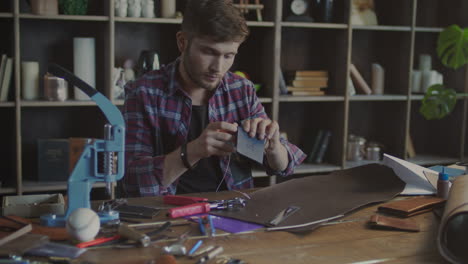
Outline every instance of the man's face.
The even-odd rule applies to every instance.
[[[204,89],[212,90],[216,88],[227,71],[229,70],[233,63],[239,47],[241,43],[233,41],[220,42],[216,42],[206,37],[195,37],[187,41],[187,45],[182,54],[182,63],[188,78],[196,85]]]

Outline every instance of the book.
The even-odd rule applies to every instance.
[[[280,71],[279,76],[279,83],[280,93],[281,95],[286,94],[287,94],[287,88],[285,79],[282,71]]]
[[[5,54],[3,54],[0,59],[0,88],[1,90],[1,85],[3,78],[3,77],[5,70],[6,63],[7,59],[7,55]]]
[[[358,89],[363,93],[368,95],[372,93],[372,91],[367,83],[357,69],[354,64],[350,64],[350,74],[352,79],[354,83],[356,88]]]
[[[320,96],[325,95],[325,92],[323,91],[289,91],[288,94],[293,95],[311,96]]]
[[[3,77],[0,88],[0,102],[4,102],[8,100],[8,95],[12,73],[12,58],[7,58],[7,63],[6,61],[5,69]]]
[[[295,79],[291,82],[292,86],[297,87],[305,87],[309,86],[316,87],[327,87],[328,85],[328,78],[306,78],[308,79],[302,78],[304,79]]]
[[[294,77],[328,77],[328,73],[327,71],[317,70],[299,70],[289,73]]]
[[[315,139],[313,145],[309,154],[306,161],[307,163],[311,163],[314,161],[320,146],[321,140],[324,134],[324,129],[323,131],[322,129],[318,131],[315,137]]]
[[[314,161],[316,163],[322,163],[325,153],[328,148],[329,143],[331,136],[331,131],[327,130],[325,130],[324,134],[320,143],[320,146],[317,152],[317,154]]]
[[[310,86],[305,87],[301,87],[287,86],[287,91],[313,91],[315,92],[322,91],[322,89],[326,89],[325,88]]]

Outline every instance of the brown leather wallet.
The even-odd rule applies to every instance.
[[[397,201],[384,204],[378,208],[378,211],[381,212],[390,214],[402,217],[408,217],[430,211],[435,207],[441,205],[445,202],[445,199],[440,198],[436,197],[429,197],[425,196],[423,197],[419,197],[402,200]]]
[[[419,226],[419,225],[412,220],[410,219],[402,219],[398,218],[379,215],[372,215],[369,223],[371,227],[374,227],[390,229],[402,230],[416,232],[420,231]]]

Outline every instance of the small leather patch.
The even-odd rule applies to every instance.
[[[369,223],[371,227],[375,227],[392,229],[408,231],[417,232],[420,232],[419,225],[412,220],[410,219],[402,219],[398,218],[379,215],[372,215]]]
[[[429,197],[423,196],[425,197],[419,197],[402,200],[397,201],[384,204],[378,208],[378,211],[381,212],[390,214],[402,217],[407,217],[430,211],[436,207],[444,203],[445,199],[440,198],[436,197]]]

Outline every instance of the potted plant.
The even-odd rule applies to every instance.
[[[437,54],[443,65],[452,69],[456,70],[468,63],[468,28],[461,28],[457,25],[451,25],[443,30],[438,36],[437,49]],[[448,88],[441,84],[435,84],[430,86],[424,96],[421,107],[419,110],[422,115],[428,120],[440,119],[451,113],[455,106],[457,101],[457,95],[468,95],[467,93],[456,93],[454,89]]]
[[[59,0],[59,3],[60,9],[63,14],[70,15],[85,15],[87,14],[88,4],[88,0]]]

